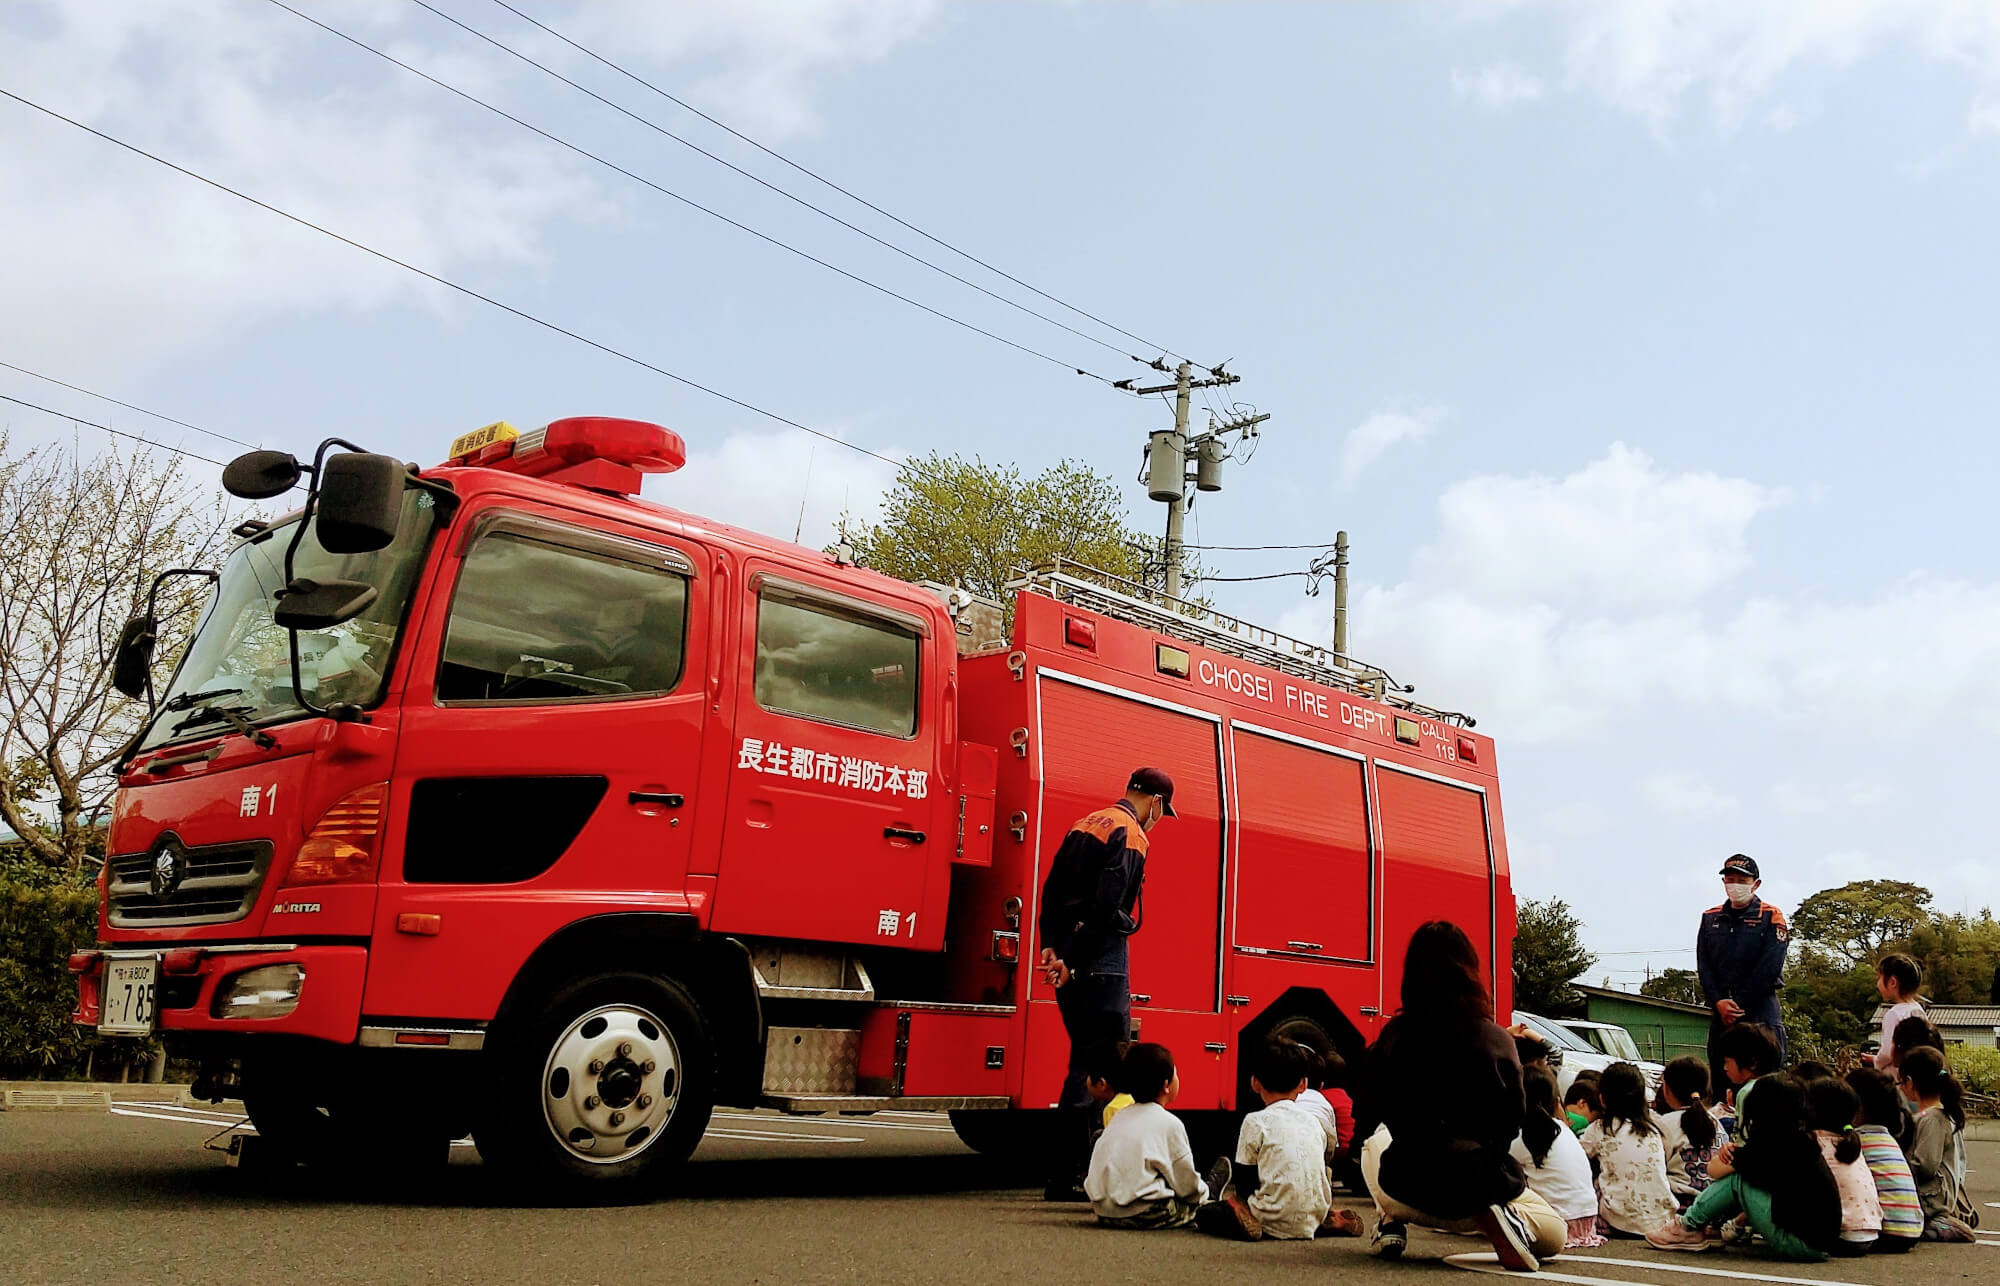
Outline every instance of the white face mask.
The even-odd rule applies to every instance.
[[[1725,882],[1725,891],[1728,899],[1732,906],[1739,908],[1745,907],[1754,896],[1754,887],[1752,883],[1744,882]]]

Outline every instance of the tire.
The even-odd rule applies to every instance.
[[[1010,1163],[1025,1163],[1045,1156],[1050,1145],[1053,1112],[1016,1109],[980,1110],[950,1110],[949,1119],[960,1140],[968,1147],[986,1156]]]
[[[499,1035],[490,1096],[473,1135],[483,1158],[506,1177],[543,1193],[592,1201],[636,1200],[651,1195],[682,1166],[699,1142],[712,1114],[715,1077],[713,1045],[699,1007],[684,988],[672,981],[636,972],[607,972],[561,985]]]

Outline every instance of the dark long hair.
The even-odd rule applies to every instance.
[[[1522,1139],[1536,1167],[1545,1165],[1550,1150],[1559,1135],[1568,1129],[1558,1097],[1557,1081],[1545,1067],[1533,1066],[1523,1070],[1525,1107],[1521,1128]]]
[[[1911,1050],[1904,1058],[1900,1066],[1901,1074],[1910,1080],[1920,1097],[1939,1096],[1942,1109],[1956,1130],[1964,1130],[1966,1119],[1963,1106],[1963,1092],[1956,1078],[1949,1069],[1943,1052],[1928,1045]]]
[[[1839,1190],[1815,1137],[1807,1114],[1805,1086],[1791,1075],[1773,1075],[1757,1079],[1754,1091],[1742,1097],[1740,1130],[1747,1138],[1735,1153],[1735,1167],[1743,1182],[1771,1193],[1773,1222],[1815,1249],[1826,1250],[1839,1239],[1841,1219]]]
[[[1461,927],[1449,921],[1435,920],[1423,924],[1412,934],[1406,954],[1400,992],[1402,1014],[1421,1023],[1492,1020],[1494,1004],[1482,978],[1480,964],[1473,942]]]
[[[1806,1088],[1807,1106],[1812,1125],[1818,1131],[1839,1135],[1833,1159],[1844,1165],[1850,1164],[1861,1156],[1861,1141],[1852,1128],[1859,1109],[1859,1100],[1853,1089],[1842,1081],[1826,1078],[1811,1082]]]
[[[1703,1059],[1689,1055],[1675,1058],[1666,1065],[1662,1074],[1662,1084],[1686,1105],[1680,1119],[1680,1127],[1689,1144],[1700,1151],[1708,1151],[1716,1143],[1717,1125],[1706,1104],[1710,1090],[1709,1070]]]
[[[1626,1062],[1618,1062],[1605,1069],[1598,1087],[1601,1110],[1600,1123],[1606,1138],[1615,1133],[1619,1124],[1628,1124],[1635,1134],[1642,1137],[1655,1133],[1657,1128],[1649,1109],[1644,1076],[1636,1066]]]

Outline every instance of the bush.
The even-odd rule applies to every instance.
[[[0,869],[0,1077],[48,1078],[81,1075],[97,1037],[69,1021],[76,1001],[76,982],[67,969],[67,956],[95,944],[97,899],[95,887],[37,874],[14,863]]]
[[[1951,1069],[1968,1091],[1990,1097],[2000,1097],[2000,1049],[1958,1045],[1949,1050],[1949,1061]]]

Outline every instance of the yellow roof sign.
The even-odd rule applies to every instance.
[[[455,460],[498,442],[511,440],[519,436],[519,431],[508,422],[500,421],[462,435],[453,441],[446,457]]]

